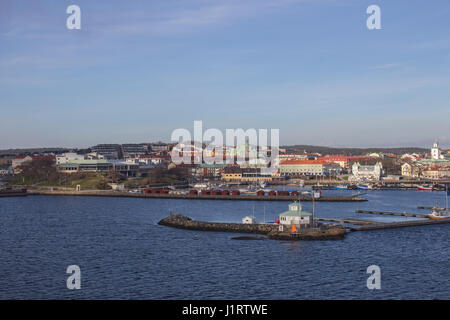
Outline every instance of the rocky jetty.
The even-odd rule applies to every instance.
[[[345,228],[341,226],[332,226],[325,228],[315,228],[304,230],[298,233],[282,232],[278,231],[278,230],[271,232],[267,235],[269,239],[280,240],[341,240],[345,238],[346,232]]]
[[[157,224],[171,227],[183,229],[205,231],[229,232],[242,233],[267,234],[272,231],[277,229],[277,225],[269,224],[252,224],[230,223],[195,221],[190,218],[180,214],[174,213],[158,222]]]
[[[196,221],[181,214],[175,213],[159,221],[158,224],[160,225],[183,229],[203,231],[229,232],[238,233],[261,234],[267,235],[268,239],[283,240],[339,240],[344,238],[346,233],[345,227],[337,226],[322,226],[321,228],[303,229],[301,231],[294,233],[278,231],[278,225],[274,224],[253,224],[231,223]]]

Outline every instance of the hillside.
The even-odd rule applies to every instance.
[[[429,152],[429,150],[425,148],[411,147],[382,148],[338,148],[321,146],[301,145],[296,145],[292,146],[281,146],[281,148],[285,148],[289,153],[302,153],[305,151],[308,153],[319,153],[323,155],[332,154],[354,155],[358,155],[370,153],[379,152],[387,154],[393,154],[400,155],[406,153],[422,153]]]

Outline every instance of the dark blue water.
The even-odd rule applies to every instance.
[[[22,198],[0,198],[0,298],[39,299],[110,299],[320,299],[450,299],[450,244],[449,237],[450,225],[440,225],[351,233],[342,241],[291,242],[287,241],[242,241],[230,240],[235,234],[181,230],[160,226],[156,223],[171,211],[176,211],[197,219],[213,221],[238,221],[255,210],[256,217],[262,222],[265,205],[267,221],[275,221],[278,213],[286,210],[288,202],[217,201],[87,197],[29,196]],[[390,191],[371,191],[366,196],[370,201],[363,203],[316,203],[316,215],[324,217],[352,217],[388,220],[405,220],[405,218],[386,218],[354,214],[357,208],[393,211],[424,212],[416,209],[417,205],[444,205],[444,192]],[[73,264],[81,267],[81,290],[66,289],[66,267]],[[374,264],[381,267],[381,290],[370,290],[366,288],[367,267]],[[311,210],[311,203],[304,203],[305,210]],[[329,191],[328,193],[346,194],[346,191]]]

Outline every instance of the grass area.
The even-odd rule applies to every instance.
[[[38,177],[19,176],[8,183],[11,185],[35,186],[40,187],[59,187],[74,188],[79,184],[82,190],[97,189],[111,189],[107,184],[108,182],[107,178],[100,174],[93,174],[91,175],[78,176],[62,175],[61,178],[49,180]]]
[[[70,181],[70,186],[74,188],[78,185],[80,185],[81,189],[81,190],[96,189],[110,189],[107,185],[107,180],[104,176],[100,175],[96,175],[94,176],[90,176]],[[68,184],[67,182],[65,186],[69,186],[69,182]]]

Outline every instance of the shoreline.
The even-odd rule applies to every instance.
[[[67,196],[92,196],[115,197],[153,198],[174,199],[205,200],[245,200],[250,201],[254,200],[259,201],[292,201],[296,200],[305,201],[312,201],[311,196],[274,196],[232,195],[208,195],[176,194],[155,194],[149,193],[145,194],[114,191],[93,190],[89,191],[56,191],[28,190],[28,195],[44,195]],[[369,200],[356,196],[323,196],[317,199],[314,199],[315,202],[364,202]]]

